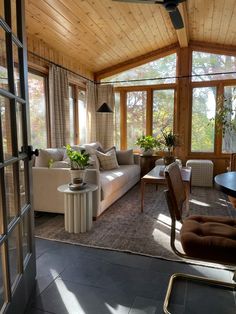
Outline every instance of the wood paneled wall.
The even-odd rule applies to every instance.
[[[30,35],[27,36],[28,54],[28,58],[29,66],[44,72],[48,67],[48,62],[44,61],[41,59],[31,54],[30,51],[40,56],[66,68],[83,76],[93,80],[93,73],[87,70],[84,66],[80,65],[77,61],[75,61],[70,57],[65,54],[61,53],[61,52],[54,49],[45,43],[44,41]]]

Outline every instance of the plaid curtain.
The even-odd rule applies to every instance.
[[[61,68],[54,65],[50,65],[49,72],[49,85],[50,87],[49,91],[50,109],[50,133],[51,147],[60,147],[64,146],[69,143],[70,136],[69,123],[70,123],[69,116],[69,87],[68,76],[67,71]]]
[[[114,124],[113,113],[96,113],[96,117],[97,125],[96,129],[97,131],[97,141],[99,141],[102,145],[104,149],[109,148],[114,145]],[[114,105],[115,101],[114,94],[114,90],[112,85],[100,85],[102,86],[98,86],[98,98],[96,111],[103,103],[107,103],[111,110],[114,110]]]

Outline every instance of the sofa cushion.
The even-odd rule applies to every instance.
[[[115,149],[113,149],[105,153],[101,153],[103,152],[96,151],[96,154],[100,163],[100,168],[103,170],[110,170],[114,169],[119,168],[118,162],[117,161]]]
[[[124,185],[126,185],[128,181],[135,177],[140,175],[140,167],[137,165],[122,165],[117,169],[115,169],[107,171],[101,171],[100,174],[101,185],[102,195],[102,199],[104,199],[119,189]]]
[[[94,154],[97,149],[102,149],[102,144],[101,146],[100,142],[95,142],[93,143],[85,144],[82,146],[86,149],[87,153],[92,154],[90,155]]]
[[[36,167],[49,167],[50,162],[61,161],[63,158],[65,150],[64,148],[48,148],[46,149],[39,149],[39,155],[40,156],[36,157],[35,164]]]
[[[127,150],[124,150],[116,151],[116,155],[117,159],[119,165],[133,165],[134,163],[134,161],[133,150],[131,149]]]
[[[64,161],[56,161],[51,164],[50,168],[70,168],[70,163],[67,163],[69,162],[62,160]]]
[[[181,236],[181,242],[184,250],[189,256],[203,259],[204,260],[215,260],[220,261],[226,263],[236,263],[236,219],[228,217],[206,216],[202,216],[192,215],[184,220],[180,234]]]

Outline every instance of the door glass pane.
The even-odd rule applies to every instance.
[[[30,252],[30,242],[29,235],[30,237],[29,230],[29,213],[26,213],[23,218],[22,223],[22,235],[23,253],[23,259],[24,261],[26,257]]]
[[[2,261],[2,247],[0,247],[0,311],[1,313],[1,309],[4,303],[4,293],[3,280],[3,276]]]
[[[5,179],[6,199],[6,205],[7,215],[7,219],[8,225],[16,215],[17,211],[16,206],[16,197],[15,190],[14,177],[13,166],[11,165],[6,167],[5,168]]]
[[[12,26],[11,26],[13,34],[14,32],[16,36],[17,34],[17,24],[16,9],[16,0],[11,0],[11,20]]]
[[[144,91],[139,91],[135,92],[128,92],[127,95],[127,147],[130,148],[138,148],[135,144],[137,138],[141,136],[146,134],[146,92]]]
[[[7,90],[8,90],[8,80],[7,63],[6,44],[5,37],[5,32],[0,25],[0,88]]]
[[[12,157],[12,147],[11,132],[10,113],[10,104],[9,99],[8,99],[4,97],[0,96],[0,102],[1,118],[1,122],[3,141],[3,145],[4,159],[6,160]]]
[[[0,0],[0,17],[3,19],[5,19],[4,6],[4,0]]]
[[[153,131],[153,136],[155,137],[160,134],[161,134],[161,130],[165,129],[166,131],[171,130],[173,130],[174,114],[174,90],[155,90],[153,93],[153,127],[152,125]]]
[[[19,163],[19,175],[20,191],[20,200],[21,210],[26,204],[26,194],[25,177],[25,172],[24,161],[21,160]]]
[[[201,88],[193,88],[192,115],[192,127],[191,150],[193,152],[214,152],[215,127],[215,121],[216,99],[216,87],[203,87]]]
[[[120,149],[120,93],[115,93],[115,98],[114,115],[114,142],[117,149]]]
[[[225,100],[223,105],[225,110],[225,120],[227,127],[223,128],[222,149],[222,153],[227,153],[236,152],[236,86],[228,86],[224,87],[224,98]]]
[[[70,144],[74,144],[75,140],[75,135],[74,131],[75,127],[74,120],[74,109],[75,103],[74,98],[73,87],[71,86],[69,86],[69,113],[70,129]]]
[[[14,77],[15,91],[16,95],[20,97],[21,96],[20,83],[20,75],[19,64],[19,60],[18,49],[21,49],[13,43],[13,51],[14,67]]]
[[[40,148],[47,148],[47,136],[46,113],[46,105],[45,82],[45,77],[41,76],[28,72],[28,85],[29,95],[30,115],[31,137],[31,143],[33,147]]]
[[[22,150],[23,144],[23,105],[20,103],[16,103],[16,114],[17,130],[18,148],[19,152],[23,151]]]
[[[18,232],[18,224],[11,233],[8,238],[8,247],[9,261],[9,265],[10,277],[11,287],[12,287],[16,279],[18,272],[18,262],[19,254],[17,245],[18,239],[17,230]]]
[[[86,134],[87,136],[86,127],[86,114],[87,116],[86,109],[86,95],[85,91],[81,90],[79,90],[78,100],[79,104],[79,140],[80,144],[82,144],[86,143]]]

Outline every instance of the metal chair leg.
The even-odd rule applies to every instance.
[[[190,281],[199,282],[210,285],[215,286],[220,286],[228,289],[232,289],[232,290],[236,288],[236,283],[230,283],[216,280],[204,277],[197,276],[181,273],[174,273],[170,278],[166,294],[163,307],[163,310],[165,314],[171,314],[168,310],[169,303],[174,283],[176,281],[179,279],[185,279]]]

